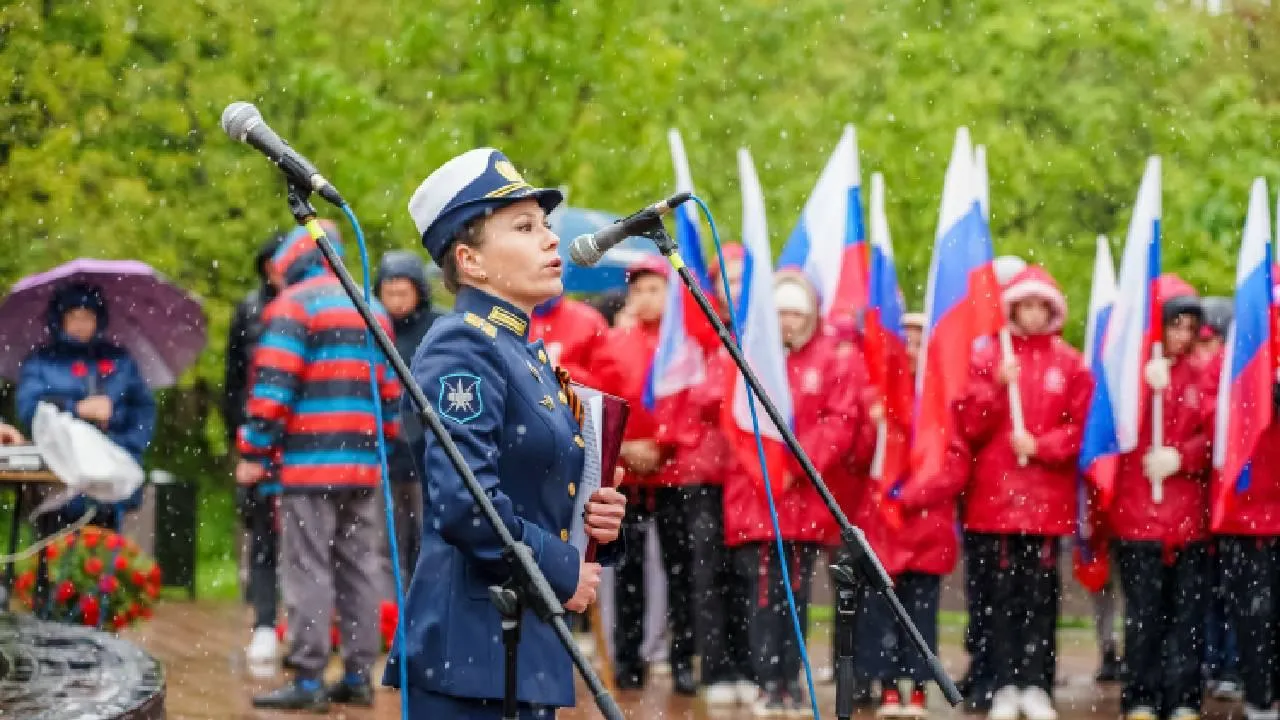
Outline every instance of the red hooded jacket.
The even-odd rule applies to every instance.
[[[658,322],[610,329],[602,346],[593,355],[594,368],[593,377],[601,390],[621,397],[629,403],[629,415],[624,440],[658,440],[659,423],[657,417],[646,409],[643,401],[646,380],[658,342]],[[654,473],[640,476],[627,469],[622,485],[631,487],[667,484],[666,475],[670,468],[668,463]]]
[[[732,364],[727,352],[722,349],[707,359],[706,376],[701,384],[659,400],[654,414],[658,419],[657,440],[665,456],[670,458],[670,467],[664,478],[667,483],[681,486],[704,485],[721,485],[726,474],[735,470],[736,459],[720,425]]]
[[[529,334],[530,340],[543,339],[552,366],[561,366],[569,372],[573,380],[587,386],[596,387],[597,381],[592,371],[595,353],[603,347],[609,327],[604,317],[592,307],[579,301],[563,297],[551,302],[548,307],[536,308],[531,318]]]
[[[790,352],[786,360],[793,403],[795,435],[817,470],[824,478],[829,478],[853,448],[855,433],[850,430],[867,423],[861,419],[857,388],[849,379],[850,369],[847,352],[842,356],[836,334],[820,325],[805,345]],[[786,478],[770,477],[784,540],[817,543],[827,542],[834,533],[834,523],[816,491],[793,459],[788,459]],[[750,542],[766,542],[774,538],[764,486],[749,471],[731,472],[724,480],[726,545],[735,546]],[[732,398],[732,382],[739,382],[736,372],[729,370],[725,398]]]
[[[1026,431],[1036,439],[1036,453],[1021,467],[1010,441],[1013,429],[1007,387],[997,379],[1003,356],[994,337],[973,352],[967,393],[955,403],[957,428],[974,459],[974,470],[967,486],[963,520],[966,530],[990,533],[1021,533],[1056,536],[1073,535],[1077,520],[1077,463],[1093,382],[1080,354],[1058,335],[1065,314],[1065,301],[1051,277],[1038,266],[1030,266],[1017,275],[1004,292],[1005,307],[1011,309],[1020,299],[1037,298],[1048,301],[1054,313],[1048,334],[1034,336],[1012,335],[1015,361],[1019,368],[1018,383]]]

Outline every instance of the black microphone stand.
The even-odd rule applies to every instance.
[[[316,239],[316,243],[404,388],[421,420],[437,440],[486,520],[503,543],[503,556],[511,566],[512,576],[506,586],[490,588],[490,596],[503,619],[502,623],[507,672],[503,705],[505,718],[516,718],[518,710],[516,695],[516,658],[520,632],[520,621],[524,608],[530,609],[538,619],[551,625],[589,689],[602,714],[609,720],[623,720],[623,715],[593,668],[581,653],[564,620],[564,609],[537,564],[529,547],[512,536],[483,488],[477,480],[409,370],[375,316],[329,239],[322,233]],[[289,181],[288,200],[291,212],[298,223],[304,225],[316,219],[316,211],[309,201],[311,190]]]
[[[838,656],[836,716],[841,720],[849,720],[853,711],[853,619],[857,612],[860,599],[870,597],[870,592],[879,593],[889,604],[899,625],[908,635],[950,704],[954,707],[964,699],[910,618],[893,589],[891,579],[869,545],[863,532],[848,520],[779,411],[769,397],[725,326],[679,254],[677,245],[667,233],[659,213],[650,207],[630,219],[632,234],[648,238],[653,241],[675,270],[703,313],[714,327],[721,342],[810,481],[840,528],[843,555],[832,566],[838,593],[838,622],[843,615],[844,622],[836,642]]]

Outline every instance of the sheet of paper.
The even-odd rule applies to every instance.
[[[583,472],[575,494],[575,506],[569,541],[579,550],[580,556],[585,556],[589,539],[585,532],[584,514],[586,501],[602,484],[603,470],[601,463],[603,445],[603,397],[598,393],[579,393],[584,408],[582,434],[586,445]]]

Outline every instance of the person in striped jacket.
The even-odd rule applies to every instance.
[[[292,231],[270,260],[287,286],[265,311],[265,329],[252,357],[250,390],[237,442],[243,459],[237,467],[237,482],[246,485],[263,483],[280,494],[282,584],[290,636],[288,663],[296,672],[295,681],[280,690],[253,698],[257,708],[324,711],[330,702],[371,705],[373,699],[370,671],[378,649],[376,615],[385,580],[375,569],[380,537],[377,492],[381,478],[375,402],[380,404],[386,439],[397,438],[400,387],[385,358],[367,345],[365,324],[304,227]],[[330,654],[329,626],[337,614],[346,674],[341,682],[326,689],[321,676]],[[375,302],[374,311],[386,333],[394,334],[384,309]],[[371,387],[369,359],[376,358],[377,396]],[[337,229],[330,225],[325,230],[341,254]]]

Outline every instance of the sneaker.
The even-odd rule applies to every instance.
[[[903,708],[899,691],[890,686],[885,688],[881,695],[881,702],[879,707],[876,712],[876,716],[880,718],[898,718],[903,716]]]
[[[574,640],[584,658],[590,660],[594,657],[595,649],[595,640],[593,634],[580,632],[574,634]]]
[[[1245,716],[1246,720],[1280,720],[1280,711],[1274,708],[1270,708],[1265,710],[1247,703],[1245,705]]]
[[[779,688],[767,691],[761,691],[752,709],[752,716],[758,718],[783,718],[787,716],[787,706],[783,692]]]
[[[915,720],[923,720],[928,717],[929,713],[927,707],[927,695],[923,687],[915,687],[912,691],[910,698],[903,712],[904,717],[911,718]]]
[[[1032,686],[1022,690],[1019,701],[1020,713],[1028,720],[1057,720],[1058,714],[1053,705],[1050,696],[1044,689],[1037,686]]]
[[[1009,685],[999,689],[993,696],[988,714],[988,720],[1018,720],[1020,707],[1021,694],[1017,687]]]
[[[308,711],[314,713],[327,713],[329,709],[329,701],[324,686],[317,680],[298,680],[272,692],[256,696],[252,700],[253,707],[260,709]]]
[[[739,680],[733,684],[735,691],[736,689],[738,703],[744,705],[753,705],[760,696],[761,692],[760,688],[753,682],[748,680]]]
[[[345,680],[329,685],[326,691],[330,703],[367,707],[372,707],[374,703],[374,692],[371,682],[367,679],[356,679],[352,680]]]
[[[653,661],[648,664],[648,671],[650,675],[657,677],[671,676],[672,672],[672,667],[669,661],[662,660]]]
[[[738,691],[734,683],[724,682],[718,682],[705,687],[702,693],[704,701],[708,707],[722,708],[734,706],[739,703]],[[754,687],[752,699],[754,699]]]
[[[1159,720],[1153,707],[1152,706],[1137,706],[1127,712],[1123,716],[1124,720]]]
[[[797,682],[788,685],[787,696],[786,717],[799,719],[808,718],[813,718],[813,708],[806,688],[804,684]]]
[[[278,642],[275,629],[262,627],[254,629],[250,645],[246,649],[246,661],[249,672],[252,676],[261,678],[270,677],[275,675],[278,650]]]
[[[1228,702],[1240,702],[1243,698],[1243,690],[1239,682],[1233,679],[1223,679],[1211,684],[1211,696],[1216,700]]]
[[[1176,708],[1169,717],[1169,720],[1200,720],[1200,714],[1199,710],[1184,706]]]

